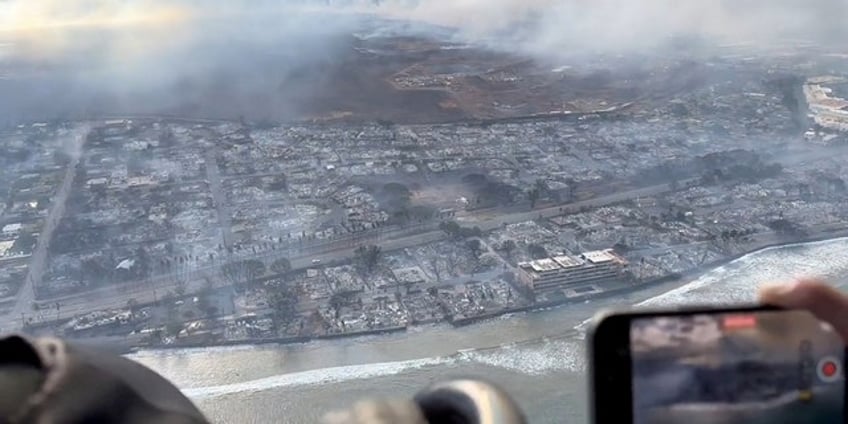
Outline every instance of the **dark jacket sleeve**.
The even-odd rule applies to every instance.
[[[17,399],[17,405],[0,405],[1,422],[22,423],[36,423],[47,422],[59,424],[84,423],[207,423],[201,412],[176,387],[159,375],[138,363],[113,354],[88,349],[51,338],[30,339],[22,336],[12,336],[0,340],[0,395],[8,395],[8,399]]]

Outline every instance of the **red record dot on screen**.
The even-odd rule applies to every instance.
[[[819,379],[824,382],[835,382],[840,380],[841,376],[841,364],[835,357],[825,357],[818,362],[817,371]]]
[[[837,371],[837,367],[835,363],[828,361],[822,365],[822,373],[827,377],[831,377],[835,375]]]

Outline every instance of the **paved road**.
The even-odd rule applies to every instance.
[[[45,308],[35,314],[35,321],[63,319],[96,310],[125,307],[128,299],[133,298],[141,304],[152,302],[178,287],[171,277],[162,277],[145,284],[128,284],[120,286],[115,286],[88,292],[58,300],[61,305],[58,311],[53,307],[55,299],[45,303]],[[324,263],[353,256],[354,247],[347,247],[330,252],[302,257],[295,258],[291,260],[293,268],[305,268],[311,266],[311,262],[316,259]],[[204,286],[204,277],[208,277],[220,287],[228,284],[221,279],[214,276],[219,265],[210,265],[194,271],[195,278],[188,283],[187,292],[196,292]],[[410,242],[408,238],[393,240],[388,240],[380,244],[387,251],[408,247]],[[428,243],[443,238],[444,234],[437,232],[432,232],[415,237],[414,244]],[[16,320],[14,315],[8,315],[0,318],[0,328],[19,328],[20,320]]]
[[[828,158],[838,158],[848,154],[848,146],[839,145],[823,149],[810,149],[805,146],[787,149],[781,153],[777,153],[773,160],[780,163],[785,166],[789,166],[812,162]]]
[[[76,172],[76,167],[80,160],[82,147],[88,130],[81,130],[71,136],[70,143],[71,161],[67,167],[61,184],[54,198],[43,227],[39,235],[35,249],[32,253],[27,275],[17,297],[10,314],[12,320],[23,320],[22,316],[32,315],[32,304],[35,298],[35,291],[41,282],[49,253],[49,245],[53,234],[64,214],[66,202],[70,194]],[[1,328],[7,328],[5,322]]]
[[[151,302],[177,287],[172,276],[167,275],[149,278],[145,283],[127,284],[116,287],[109,287],[64,298],[45,301],[45,305],[54,305],[57,301],[62,305],[58,311],[51,307],[40,313],[42,319],[53,319],[69,317],[78,314],[100,309],[124,307],[129,298],[134,298],[140,303]],[[561,207],[573,210],[582,207],[596,207],[615,203],[629,199],[659,194],[670,190],[668,183],[642,188],[634,189],[560,206],[554,206],[500,215],[487,211],[483,214],[463,217],[462,225],[478,226],[485,231],[497,228],[505,224],[515,223],[535,219],[540,216],[549,217],[559,215]],[[312,261],[317,259],[323,263],[349,258],[357,246],[347,241],[337,244],[330,244],[323,247],[324,251],[291,256],[292,267],[296,269],[309,267]],[[395,237],[385,237],[377,241],[384,251],[390,251],[428,243],[444,238],[445,234],[438,229],[410,235],[401,232]],[[192,271],[193,277],[188,285],[188,293],[198,290],[204,285],[204,277],[221,285],[227,285],[216,274],[220,264],[216,262],[201,266]],[[19,314],[0,318],[0,328],[4,328],[8,325],[14,325]],[[265,252],[257,256],[261,257],[281,254],[277,252]]]
[[[268,251],[248,256],[271,260],[277,257],[290,256],[293,268],[304,268],[311,265],[311,261],[317,259],[325,263],[330,261],[349,258],[358,244],[367,243],[377,243],[386,251],[419,245],[442,239],[445,235],[435,228],[411,234],[407,231],[392,231],[373,239],[330,241],[326,244],[311,246],[304,245],[304,252],[297,252],[298,246],[292,246],[287,250]],[[58,301],[63,305],[58,311],[51,309],[40,314],[44,318],[66,317],[94,310],[125,306],[127,299],[134,298],[141,303],[150,302],[175,288],[176,284],[171,276],[150,277],[147,282],[106,288],[60,299],[51,299],[45,304],[54,304]],[[550,206],[524,211],[506,211],[494,209],[472,212],[458,218],[462,225],[477,226],[486,231],[508,224],[558,215],[561,208],[572,210],[584,207],[598,207],[640,197],[652,196],[671,191],[668,183],[628,190],[568,204]],[[48,240],[63,212],[73,176],[72,166],[66,175],[34,256],[31,274],[39,282],[45,265],[47,246],[41,240]],[[219,172],[213,154],[208,154],[207,175],[218,210],[219,218],[222,223],[229,222],[229,215],[226,211]],[[12,313],[0,319],[0,328],[6,328],[10,325],[20,325],[20,312],[30,314],[33,297],[33,282],[28,278]],[[211,262],[194,269],[188,288],[189,292],[199,289],[206,278],[224,284],[216,275],[220,262]],[[826,152],[816,152],[785,156],[780,161],[785,164],[789,164],[818,159],[831,154]],[[683,187],[691,180],[685,180],[678,183]],[[228,229],[230,225],[222,225]]]
[[[574,210],[584,207],[596,207],[613,204],[627,200],[655,195],[671,191],[669,184],[660,184],[652,186],[624,191],[567,204],[539,208],[526,211],[500,215],[489,213],[483,216],[475,215],[459,218],[458,221],[464,226],[478,226],[484,231],[494,229],[505,224],[511,224],[536,219],[541,216],[545,218],[553,217],[561,214],[560,209]],[[685,186],[690,180],[679,181],[680,186]]]
[[[230,212],[226,202],[226,197],[223,192],[222,183],[220,172],[216,158],[216,148],[210,148],[205,156],[207,178],[210,190],[216,207],[218,222],[222,232],[223,242],[225,247],[230,248],[232,240]]]
[[[51,319],[65,318],[99,309],[124,307],[128,298],[134,298],[141,303],[153,302],[154,297],[161,298],[164,293],[175,288],[173,284],[164,284],[157,286],[136,286],[135,290],[119,291],[114,288],[109,288],[110,292],[99,292],[94,299],[91,293],[87,293],[87,297],[79,296],[61,301],[63,305],[58,312],[54,309],[49,308],[41,312],[42,319]],[[291,260],[294,268],[304,268],[310,266],[313,259],[320,259],[323,263],[352,256],[354,248],[351,247],[321,254],[301,257]],[[785,241],[781,236],[773,233],[762,233],[752,236],[752,242],[734,249],[739,250],[750,250],[762,246]],[[810,229],[816,232],[830,232],[833,237],[848,235],[848,231],[843,224],[825,224]],[[410,238],[403,238],[395,240],[388,240],[382,244],[386,250],[391,250],[409,247]],[[415,240],[419,244],[435,241],[445,237],[441,232],[429,232],[418,236]],[[201,270],[196,273],[197,277],[190,286],[189,291],[196,290],[202,286],[204,275],[208,276],[208,270]],[[493,271],[496,275],[504,271],[500,269]],[[9,322],[0,320],[5,325]],[[8,315],[7,319],[14,317]]]
[[[360,244],[370,242],[380,244],[385,251],[423,244],[442,238],[443,234],[438,230],[432,229],[410,234],[410,229],[397,229],[366,239],[353,239],[329,240],[323,244],[314,244],[304,243],[302,248],[295,244],[281,250],[261,252],[257,254],[244,253],[245,257],[272,260],[277,257],[289,256],[295,269],[309,266],[312,259],[319,259],[326,261],[350,257],[355,247]],[[551,206],[517,212],[504,212],[495,209],[473,212],[456,219],[465,226],[478,226],[485,231],[494,229],[503,225],[535,219],[541,216],[547,218],[560,214],[560,208],[572,210],[584,207],[597,207],[640,197],[652,196],[671,191],[669,184],[660,184],[652,186],[628,190],[568,204]],[[151,279],[151,283],[144,285],[136,285],[136,289],[116,295],[115,299],[103,298],[101,302],[119,306],[123,305],[128,296],[139,296],[139,300],[145,297],[145,293],[151,293],[148,297],[152,298],[152,290],[156,290],[159,295],[175,288],[170,276]],[[220,175],[213,157],[209,157],[208,175],[216,204],[224,206],[223,195],[220,189]],[[781,162],[789,164],[818,159],[830,154],[826,152],[816,152],[782,157]],[[87,298],[98,293],[113,292],[115,288],[108,288],[99,292],[95,291],[69,299],[54,299],[50,301],[91,303]],[[214,274],[219,263],[198,267],[193,273],[207,275]],[[225,221],[229,216],[225,210],[219,210],[219,216]],[[679,181],[682,187],[694,179]],[[305,255],[299,259],[298,254]],[[301,250],[305,253],[295,253]]]

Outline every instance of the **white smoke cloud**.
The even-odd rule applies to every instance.
[[[749,41],[766,42],[785,35],[807,35],[844,29],[848,13],[848,2],[841,0],[496,0],[298,0],[280,1],[258,0],[249,1],[149,0],[8,0],[0,5],[0,36],[11,33],[49,40],[51,35],[66,35],[66,31],[94,27],[129,27],[153,29],[145,35],[163,30],[202,30],[206,19],[226,19],[238,27],[243,37],[267,38],[281,28],[248,25],[256,15],[277,16],[280,20],[279,27],[295,27],[304,22],[297,18],[307,12],[365,13],[401,19],[407,19],[456,28],[463,36],[474,39],[485,39],[506,34],[521,35],[528,46],[541,50],[558,46],[585,46],[596,49],[617,50],[658,45],[673,36],[692,35],[723,41]],[[322,22],[323,29],[332,29],[335,23],[330,19]],[[301,30],[319,29],[311,22]]]
[[[656,48],[676,36],[693,36],[720,43],[741,42],[770,43],[786,37],[805,37],[836,32],[845,34],[845,23],[848,19],[848,3],[843,0],[606,0],[423,0],[412,2],[405,0],[385,0],[376,9],[387,15],[456,27],[468,37],[487,37],[509,33],[523,35],[524,47],[540,54],[556,54],[556,48],[585,48],[606,51],[625,51],[635,48]]]
[[[281,84],[294,73],[325,69],[338,61],[349,47],[344,37],[359,28],[358,18],[366,14],[449,27],[460,41],[481,43],[511,52],[553,61],[577,52],[628,52],[638,49],[658,50],[674,37],[691,36],[714,43],[749,41],[765,45],[788,36],[830,36],[834,43],[845,39],[848,17],[844,0],[363,0],[0,0],[0,76],[16,75],[23,79],[0,79],[0,116],[9,117],[36,111],[43,115],[54,109],[65,111],[127,110],[156,111],[188,110],[225,116],[240,108],[274,111],[289,109],[309,94],[280,92]],[[215,107],[221,97],[208,97],[213,87],[224,87],[229,113]],[[435,31],[433,26],[417,25],[415,31]]]

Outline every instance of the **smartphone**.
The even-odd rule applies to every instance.
[[[846,354],[845,344],[832,328],[805,311],[754,306],[723,309],[710,308],[602,313],[595,317],[589,338],[591,416],[594,423],[637,424],[683,423],[688,424],[716,423],[731,424],[846,423],[846,394],[843,370]]]

